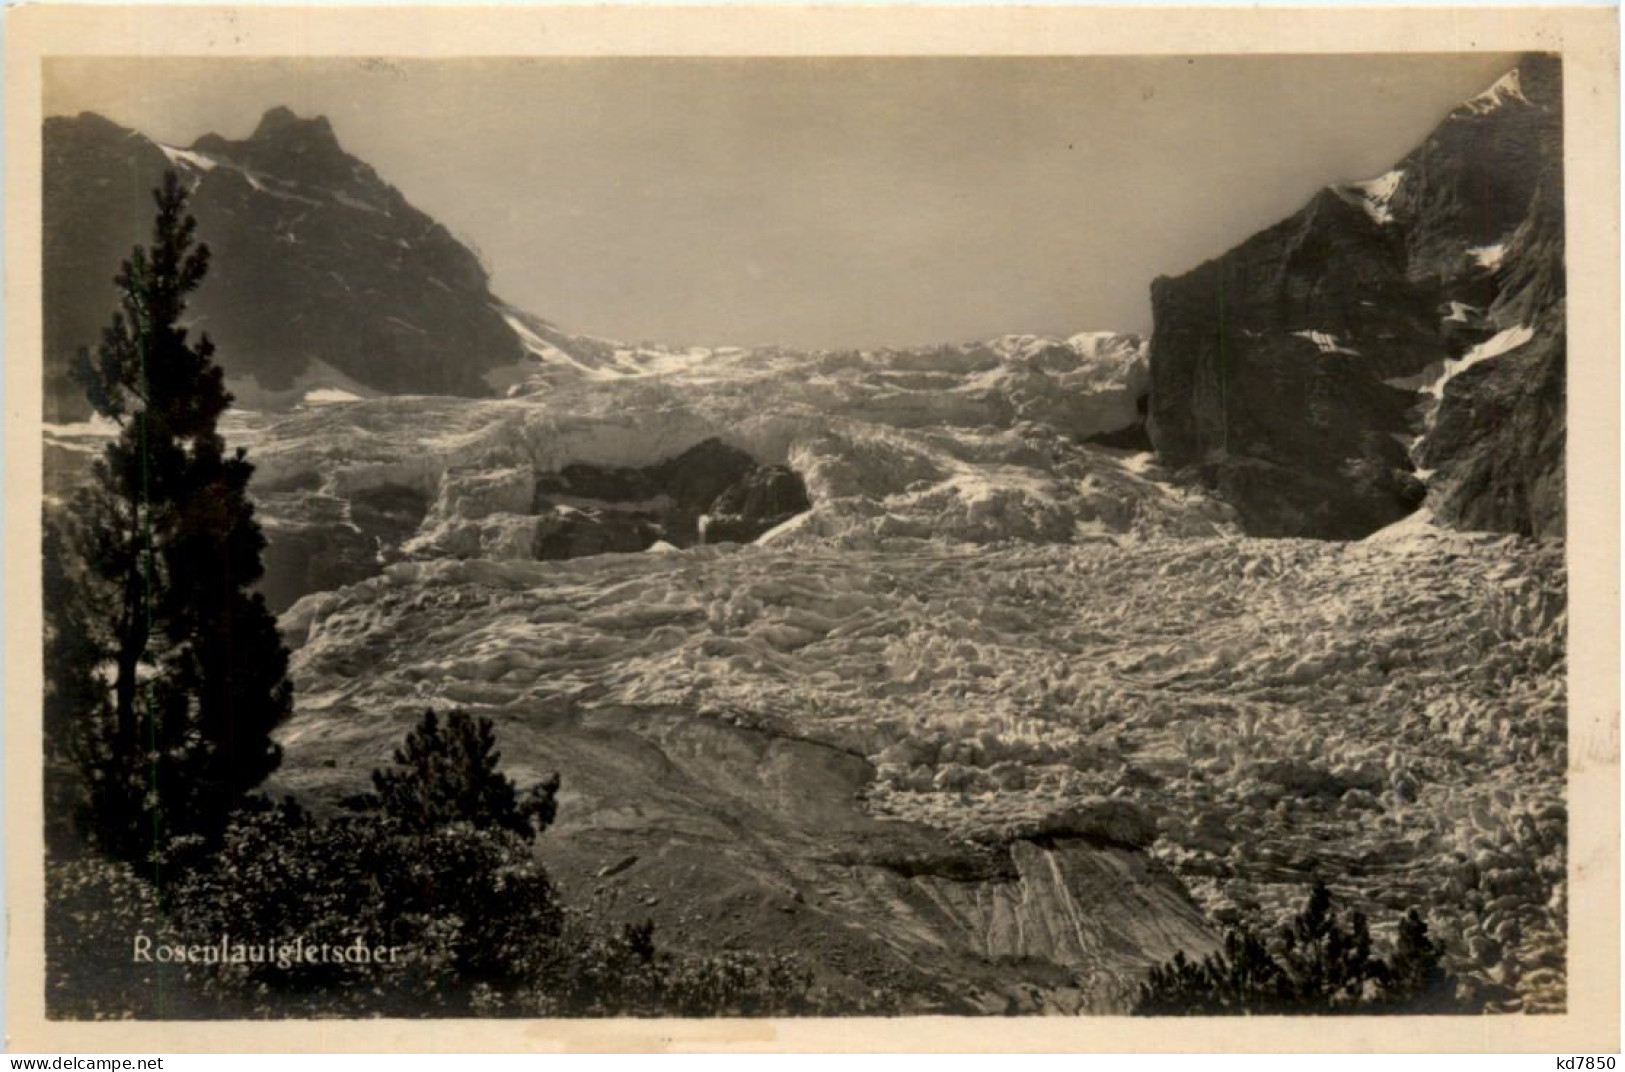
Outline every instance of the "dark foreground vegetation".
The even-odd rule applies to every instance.
[[[1152,971],[1137,992],[1134,1011],[1142,1016],[1268,1014],[1283,1015],[1391,1012],[1434,1013],[1461,1012],[1454,1000],[1455,984],[1441,967],[1442,949],[1429,938],[1426,924],[1414,907],[1400,920],[1392,951],[1385,957],[1376,955],[1366,916],[1356,910],[1339,919],[1326,884],[1315,884],[1303,909],[1270,937],[1244,925],[1229,932],[1221,949],[1196,962],[1180,954]]]
[[[53,1015],[64,1017],[538,1016],[793,1015],[826,1011],[806,974],[789,958],[757,955],[681,956],[658,949],[652,923],[608,929],[587,913],[566,909],[530,844],[553,820],[558,779],[550,778],[523,795],[500,771],[490,722],[455,711],[443,722],[430,711],[397,751],[394,765],[372,775],[377,792],[356,798],[337,816],[319,820],[292,801],[249,800],[237,813],[208,862],[188,869],[173,885],[145,882],[130,866],[88,855],[52,868],[59,892],[49,915]],[[340,959],[299,962],[306,948],[361,951]]]

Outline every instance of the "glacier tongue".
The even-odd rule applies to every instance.
[[[658,738],[672,762],[720,764],[743,745],[730,732],[830,748],[811,770],[862,757],[865,813],[1023,854],[1022,843],[1071,838],[1099,845],[1146,845],[1216,913],[1250,905],[1272,917],[1299,906],[1303,885],[1322,872],[1349,876],[1345,896],[1377,916],[1425,903],[1461,977],[1507,982],[1526,1008],[1562,1003],[1563,912],[1564,614],[1560,549],[1511,538],[1454,533],[1440,539],[1395,535],[1361,544],[1226,538],[980,548],[921,542],[873,552],[824,546],[691,549],[654,555],[605,555],[559,562],[403,562],[361,585],[305,598],[284,616],[301,708],[285,732],[287,784],[328,799],[350,792],[423,704],[466,706],[500,719],[515,760],[574,741],[592,719],[591,750],[571,752],[565,778],[596,779],[611,759],[602,742],[633,725]],[[1025,946],[1005,928],[1014,904],[977,916],[967,900],[951,909],[988,948],[1067,960],[1099,939],[1066,930],[1068,884],[1040,886],[1047,938]],[[846,871],[817,873],[830,897],[943,895],[927,876],[905,884],[864,869],[895,854],[899,832],[876,830],[839,848]],[[746,756],[740,797],[751,816],[787,791],[757,784],[791,769]],[[1133,855],[1017,860],[1023,883],[1052,867],[1130,867]],[[666,791],[626,784],[603,805],[664,815]],[[615,844],[644,856],[671,837],[628,817]],[[1133,948],[1154,959],[1153,924],[1128,913]],[[702,749],[693,720],[721,727]],[[1004,904],[998,884],[976,895],[984,906]],[[715,790],[724,768],[710,765],[704,781]],[[582,806],[588,827],[609,820]],[[916,877],[948,866],[910,864]],[[1162,922],[1185,927],[1168,907]]]

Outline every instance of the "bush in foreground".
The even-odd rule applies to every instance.
[[[1442,948],[1428,937],[1426,924],[1414,907],[1401,919],[1393,951],[1386,957],[1375,956],[1367,919],[1358,910],[1338,918],[1327,886],[1317,881],[1303,909],[1280,929],[1272,942],[1245,926],[1229,931],[1221,949],[1196,962],[1178,953],[1166,964],[1153,968],[1136,995],[1134,1013],[1147,1016],[1265,1014],[1291,1015],[1362,1012],[1453,1012],[1453,982],[1441,967]]]
[[[205,965],[191,973],[215,1001],[247,1007],[250,1015],[415,1016],[780,1015],[815,1012],[810,979],[790,958],[744,954],[690,958],[656,949],[652,923],[615,930],[589,914],[563,910],[551,880],[531,854],[530,840],[553,820],[559,781],[555,774],[524,795],[499,769],[492,723],[458,712],[444,720],[427,713],[396,753],[393,768],[373,773],[374,793],[350,800],[348,813],[321,821],[291,801],[243,810],[233,821],[211,866],[193,873],[165,899],[179,930],[194,941],[218,943],[224,934],[246,942],[302,940],[305,946],[396,950],[392,956],[280,964],[253,960]],[[247,921],[256,934],[238,934]]]
[[[319,821],[291,802],[237,818],[211,868],[194,873],[168,898],[180,930],[213,943],[225,936],[251,944],[300,942],[305,946],[347,949],[359,944],[369,953],[361,960],[329,959],[288,964],[249,960],[207,966],[199,974],[208,989],[223,996],[252,997],[269,1012],[425,1014],[463,1009],[477,986],[515,986],[528,976],[532,958],[560,935],[560,912],[551,882],[515,833],[458,822],[417,833],[378,812]]]
[[[434,710],[428,710],[394,755],[395,769],[374,771],[372,777],[376,796],[360,800],[361,807],[376,807],[407,831],[423,833],[455,821],[508,831],[527,841],[547,828],[556,816],[556,795],[560,782],[556,773],[535,786],[521,798],[513,782],[499,772],[500,753],[496,749],[493,723],[487,719],[475,719],[460,711],[451,712],[443,727]]]

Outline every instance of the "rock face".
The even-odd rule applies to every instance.
[[[747,543],[812,507],[804,481],[788,466],[776,465],[755,468],[717,496],[703,522],[702,537],[708,543],[729,542]]]
[[[1230,500],[1253,535],[1359,538],[1427,504],[1441,524],[1542,535],[1562,533],[1565,347],[1561,150],[1561,73],[1557,58],[1531,55],[1483,94],[1453,111],[1423,144],[1379,179],[1320,191],[1300,212],[1185,275],[1154,282],[1149,431],[1162,461]]]
[[[810,507],[805,486],[795,473],[784,466],[760,466],[749,454],[713,437],[649,466],[607,466],[575,461],[557,470],[538,472],[532,465],[465,465],[449,469],[440,480],[438,497],[419,531],[394,544],[407,557],[561,560],[599,554],[641,552],[657,545],[679,549],[703,542],[746,542]]]
[[[1437,470],[1430,482],[1429,506],[1442,521],[1462,528],[1517,532],[1544,537],[1565,534],[1566,338],[1561,184],[1555,176],[1538,191],[1534,209],[1507,246],[1503,272],[1497,273],[1498,295],[1484,316],[1485,330],[1500,329],[1477,348],[1477,354],[1497,353],[1469,365],[1472,351],[1462,360],[1465,366],[1444,383],[1433,426],[1415,451],[1419,464]]]
[[[302,119],[281,107],[267,113],[251,137],[238,142],[207,134],[187,150],[165,146],[93,114],[47,119],[43,131],[45,340],[49,417],[82,416],[84,405],[64,373],[78,347],[94,344],[117,298],[111,281],[121,258],[151,230],[151,192],[169,167],[195,188],[191,209],[214,256],[211,273],[189,307],[190,317],[216,341],[220,360],[240,401],[255,408],[298,400],[312,388],[401,393],[488,394],[486,371],[518,361],[523,351],[513,331],[498,312],[478,257],[342,147],[326,118]]]

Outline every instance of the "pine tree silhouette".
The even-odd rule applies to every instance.
[[[1136,1015],[1317,1014],[1381,1011],[1390,1012],[1461,1012],[1454,995],[1455,984],[1442,965],[1443,950],[1428,936],[1426,923],[1414,907],[1401,920],[1393,952],[1388,959],[1375,955],[1368,920],[1357,910],[1338,918],[1328,886],[1317,880],[1302,909],[1281,927],[1277,939],[1269,944],[1246,924],[1227,932],[1222,948],[1195,962],[1179,952],[1166,963],[1152,967],[1135,995],[1132,1010]]]
[[[1445,1006],[1451,1000],[1449,979],[1442,965],[1443,950],[1429,937],[1427,924],[1416,909],[1412,907],[1400,921],[1393,956],[1390,963],[1390,978],[1387,982],[1392,1000],[1398,1003],[1418,1003]]]
[[[242,450],[228,452],[216,425],[232,401],[206,334],[193,344],[181,322],[187,297],[204,281],[209,249],[195,242],[196,221],[186,213],[187,192],[171,170],[154,194],[157,209],[152,243],[134,250],[114,280],[122,298],[94,354],[82,349],[73,371],[96,413],[121,426],[47,546],[47,579],[58,593],[45,608],[56,662],[49,668],[64,751],[72,754],[83,777],[87,833],[104,849],[126,859],[156,862],[182,837],[207,846],[217,837],[235,803],[277,767],[281,753],[269,735],[292,706],[286,651],[262,597],[248,590],[261,576],[264,539],[245,491],[253,469]]]
[[[527,839],[546,829],[556,816],[556,795],[560,782],[557,773],[535,786],[521,798],[514,783],[497,769],[501,754],[496,750],[493,722],[484,718],[475,719],[462,711],[451,711],[443,727],[436,713],[430,709],[394,754],[395,769],[373,771],[377,807],[409,831],[422,834],[452,823],[467,822],[477,827],[506,829]]]

